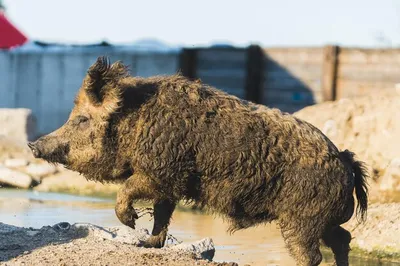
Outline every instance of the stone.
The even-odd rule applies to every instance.
[[[4,166],[8,167],[9,168],[15,168],[27,166],[29,162],[26,159],[22,158],[9,158],[11,159],[6,159],[4,162]]]
[[[82,229],[95,238],[99,238],[105,240],[109,240],[132,245],[140,246],[144,241],[150,237],[150,235],[147,229],[132,229],[126,226],[117,226],[109,228],[85,223],[79,224],[78,223],[68,226],[69,224],[64,222],[62,228],[66,228],[63,230],[78,229]],[[205,238],[198,241],[191,243],[183,243],[170,245],[163,248],[168,249],[179,252],[190,253],[195,257],[199,259],[203,259],[212,260],[214,256],[215,252],[214,244],[211,238]],[[56,225],[52,228],[57,228],[60,226]]]
[[[395,191],[399,192],[400,190],[400,158],[394,158],[391,162],[390,164],[385,171],[385,172],[382,178],[381,177],[380,185],[379,187],[381,191]]]
[[[397,83],[395,86],[396,91],[400,96],[400,83]]]
[[[64,228],[81,229],[86,231],[95,238],[99,238],[118,242],[133,245],[140,246],[144,241],[150,237],[150,235],[147,229],[132,229],[126,226],[117,226],[109,228],[85,223],[79,224],[76,223],[70,226],[63,226]],[[163,248],[165,249],[192,254],[195,258],[202,259],[212,260],[215,253],[215,249],[214,244],[211,238],[205,238],[192,243],[184,243],[166,246]],[[68,224],[67,222],[62,224]]]
[[[326,121],[323,127],[322,132],[329,137],[335,137],[337,134],[338,133],[337,124],[335,120],[330,120]]]
[[[31,186],[33,179],[28,175],[27,174],[16,171],[3,166],[0,166],[0,183],[14,187],[21,188],[28,188]]]
[[[116,194],[120,187],[118,184],[103,184],[99,182],[88,180],[82,175],[76,172],[66,169],[61,172],[55,174],[42,179],[39,185],[34,187],[33,190],[40,192],[69,192],[74,194],[85,195],[96,195],[113,196]]]
[[[114,241],[126,244],[136,245],[138,246],[150,236],[148,230],[144,229],[132,229],[126,226],[118,226],[111,228],[100,227],[95,225],[83,223],[81,224],[77,223],[71,226],[74,228],[83,229],[89,232],[93,237],[98,238]]]
[[[41,164],[35,163],[31,163],[26,167],[24,171],[28,174],[32,176],[37,178],[41,178],[54,174],[57,170],[56,166],[46,163],[39,163]]]
[[[11,233],[16,231],[21,230],[20,227],[15,226],[2,223],[1,221],[0,223],[0,234],[2,234]]]
[[[173,265],[177,266],[194,265],[198,262],[202,265],[222,265],[219,263],[210,261],[205,258],[198,258],[199,254],[212,254],[216,251],[210,238],[191,243],[175,245],[172,250],[172,244],[162,248],[143,248],[141,242],[151,236],[146,229],[133,229],[122,226],[114,227],[105,227],[93,224],[83,223],[71,224],[67,222],[63,222],[50,226],[43,226],[39,229],[18,227],[0,223],[0,233],[5,237],[0,237],[0,261],[12,261],[12,265],[58,265],[62,264],[71,265],[130,265],[133,260],[135,265]]]
[[[350,248],[356,248],[363,251],[363,253],[372,252],[371,257],[376,256],[375,254],[379,254],[382,258],[391,256],[394,254],[400,254],[400,222],[400,203],[387,203],[383,204],[375,203],[371,203],[368,207],[367,222],[359,224],[355,216],[349,221],[342,226],[347,230],[350,231],[354,238],[350,243]]]
[[[198,258],[209,259],[207,260],[212,260],[215,254],[215,251],[214,244],[211,238],[205,238],[193,243],[183,243],[169,247],[170,249],[174,250],[178,250],[186,252],[189,252],[193,254]]]
[[[31,250],[30,245],[40,242],[44,245],[58,241],[67,243],[76,239],[83,238],[88,241],[80,241],[81,248],[88,248],[87,245],[92,245],[93,240],[104,242],[108,241],[117,242],[121,245],[136,246],[138,252],[144,253],[149,252],[169,254],[189,254],[192,258],[212,260],[215,252],[215,248],[211,238],[207,238],[191,243],[178,244],[166,246],[160,249],[146,249],[140,247],[143,242],[150,237],[148,230],[144,229],[132,229],[126,226],[104,227],[87,223],[77,223],[71,224],[67,222],[63,222],[50,226],[44,226],[39,229],[18,227],[10,225],[4,224],[0,222],[0,233],[7,235],[8,239],[0,239],[0,251],[6,251],[5,247],[17,247],[23,250]]]
[[[31,110],[24,108],[0,108],[0,135],[17,141],[26,142],[32,140],[36,137],[36,120]]]

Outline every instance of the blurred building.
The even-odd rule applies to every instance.
[[[19,46],[27,42],[28,38],[10,22],[6,15],[4,11],[4,5],[3,7],[1,0],[0,3],[0,49],[8,49],[14,47]]]

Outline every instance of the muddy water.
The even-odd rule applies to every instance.
[[[215,261],[235,261],[242,265],[247,263],[251,265],[295,265],[293,260],[289,257],[279,232],[274,224],[262,226],[237,232],[233,236],[226,233],[227,225],[220,218],[196,212],[178,209],[174,214],[172,223],[170,227],[170,233],[180,241],[193,241],[210,236],[213,240],[216,247]],[[0,189],[0,222],[19,226],[39,228],[44,225],[50,225],[64,221],[72,223],[81,222],[98,224],[104,226],[116,226],[121,225],[115,216],[113,208],[114,204],[113,199],[106,199],[76,196],[54,193],[38,193],[26,191]],[[351,265],[365,265],[369,266],[376,265],[400,265],[391,263],[380,263],[352,258]],[[138,220],[138,227],[144,227],[151,230],[150,216],[145,216]],[[324,253],[324,266],[333,260],[329,253]]]

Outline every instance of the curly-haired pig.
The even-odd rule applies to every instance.
[[[340,226],[351,218],[355,211],[363,221],[366,216],[368,199],[367,174],[364,164],[354,159],[354,154],[347,150],[341,151],[316,127],[290,114],[245,101],[198,81],[192,81],[180,75],[160,76],[146,78],[130,76],[125,65],[119,61],[112,64],[104,57],[100,57],[89,69],[75,100],[75,104],[66,123],[58,129],[29,144],[34,156],[51,162],[63,164],[69,169],[79,172],[89,179],[102,182],[121,183],[121,188],[117,195],[115,211],[120,222],[135,229],[135,221],[138,217],[133,206],[135,200],[150,200],[154,206],[154,225],[151,236],[144,246],[161,248],[164,244],[171,216],[177,203],[188,201],[228,219],[231,231],[247,228],[262,223],[274,221],[279,225],[288,250],[299,265],[317,265],[321,263],[320,241],[332,249],[337,265],[347,265],[351,234]],[[355,210],[354,190],[358,204]]]

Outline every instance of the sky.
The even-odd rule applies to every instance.
[[[364,47],[394,47],[400,45],[400,0],[291,0],[245,0],[241,1],[209,0],[194,1],[186,0],[144,0],[140,1],[130,0],[3,0],[8,18],[24,33],[31,39],[52,42],[75,43],[93,43],[105,40],[117,44],[128,44],[141,39],[154,38],[171,45],[198,46],[205,46],[215,43],[227,43],[239,46],[246,46],[250,44],[258,44],[266,47],[283,46],[318,46],[330,44]]]

